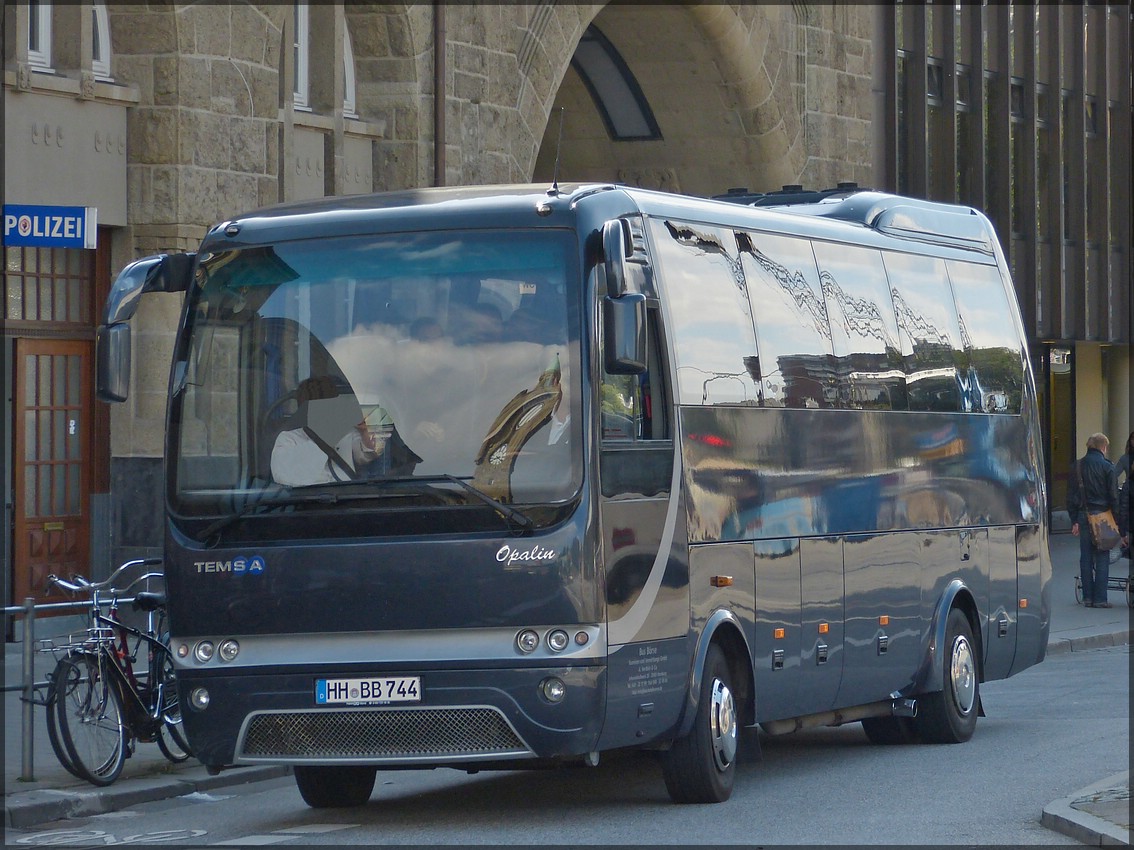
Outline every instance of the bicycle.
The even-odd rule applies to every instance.
[[[115,782],[138,742],[156,742],[163,755],[173,763],[183,762],[193,755],[183,732],[172,658],[165,629],[165,596],[163,592],[139,591],[132,602],[136,610],[146,611],[145,629],[125,624],[118,616],[119,597],[129,594],[138,584],[163,577],[161,572],[147,572],[120,589],[112,585],[129,568],[159,564],[161,559],[139,559],[125,562],[104,581],[95,583],[77,575],[68,581],[51,574],[47,581],[65,591],[90,594],[89,623],[85,640],[47,648],[53,651],[64,650],[50,677],[47,701],[48,735],[53,749],[62,766],[75,776],[102,787]],[[135,669],[143,648],[146,654],[145,671]]]

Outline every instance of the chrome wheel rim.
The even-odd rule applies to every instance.
[[[736,722],[735,705],[732,693],[726,685],[718,679],[713,682],[711,701],[711,738],[714,760],[718,769],[724,771],[734,762],[738,744],[738,731]]]
[[[961,715],[968,715],[973,709],[976,697],[977,684],[974,658],[970,642],[963,636],[957,636],[953,642],[950,665],[950,677],[955,705]]]

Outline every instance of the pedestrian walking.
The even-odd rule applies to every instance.
[[[1072,466],[1068,499],[1068,507],[1072,523],[1072,534],[1079,537],[1081,582],[1085,607],[1111,608],[1107,599],[1110,552],[1094,545],[1087,514],[1110,510],[1112,516],[1119,516],[1119,505],[1116,469],[1106,457],[1110,441],[1104,433],[1094,433],[1086,441],[1086,454]]]

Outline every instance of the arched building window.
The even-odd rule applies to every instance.
[[[324,57],[323,40],[318,37],[327,19],[322,16],[313,22],[309,3],[299,2],[294,6],[293,37],[293,68],[294,72],[293,103],[298,110],[320,112],[317,96],[312,97],[312,84],[320,85],[318,68],[334,68],[333,64],[321,62]],[[343,113],[348,117],[357,117],[354,60],[349,28],[344,23],[341,50],[341,61],[344,77]],[[316,10],[316,16],[334,15],[333,7],[319,6]],[[315,80],[312,79],[312,67],[316,67]],[[313,53],[316,61],[312,63]],[[334,81],[330,81],[332,90]]]
[[[96,78],[102,80],[111,80],[111,46],[109,22],[106,8],[104,3],[98,2],[93,4],[91,9],[92,23],[92,65],[91,69]]]
[[[309,100],[310,12],[308,3],[296,3],[294,9],[292,49],[294,78],[293,93],[293,102],[296,109],[306,110],[310,108]]]
[[[373,140],[382,135],[383,125],[369,122],[359,114],[354,54],[349,22],[343,3],[313,4],[298,2],[282,44],[292,46],[285,54],[292,66],[285,71],[292,81],[291,110],[281,151],[282,200],[296,200],[327,195],[373,191]]]
[[[28,62],[36,71],[52,71],[52,4],[47,0],[30,0],[28,11],[28,23],[27,40]]]
[[[56,76],[52,86],[66,78],[78,79],[88,73],[98,82],[112,82],[111,67],[112,54],[109,16],[105,2],[70,3],[47,0],[33,0],[19,6],[15,16],[15,32],[5,44],[6,56],[17,55],[30,71]]]
[[[343,35],[344,96],[343,101],[343,112],[346,117],[357,118],[356,99],[356,87],[354,67],[354,58],[349,29],[344,24]]]

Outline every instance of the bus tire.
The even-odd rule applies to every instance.
[[[970,622],[959,608],[953,608],[949,614],[946,627],[946,638],[941,659],[943,667],[943,687],[941,691],[923,695],[918,701],[918,713],[915,719],[915,727],[919,737],[924,743],[961,743],[969,740],[974,733],[979,711],[979,671]]]
[[[345,766],[294,766],[293,772],[300,795],[308,806],[315,808],[344,808],[361,806],[369,800],[375,783],[377,767],[349,765]]]
[[[672,801],[679,803],[714,803],[726,801],[732,793],[738,744],[738,714],[731,679],[731,673],[724,654],[718,645],[714,644],[709,648],[701,681],[697,712],[692,729],[684,736],[676,740],[662,758],[664,781]]]

